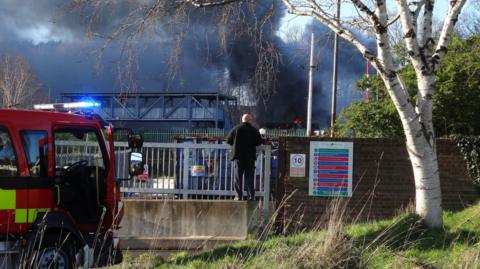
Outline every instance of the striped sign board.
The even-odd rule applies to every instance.
[[[353,157],[353,142],[314,141],[310,141],[310,159],[309,190],[309,195],[314,196],[337,196],[352,197],[352,192]]]

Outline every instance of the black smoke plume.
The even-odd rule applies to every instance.
[[[250,96],[247,104],[255,105],[256,119],[260,125],[271,123],[290,123],[296,116],[306,123],[306,102],[308,79],[308,62],[310,32],[316,32],[316,64],[318,68],[315,73],[313,106],[314,110],[313,121],[319,127],[326,126],[329,118],[331,82],[333,36],[326,28],[315,22],[309,23],[297,38],[280,38],[277,32],[282,30],[282,19],[286,15],[283,5],[277,0],[261,0],[253,10],[247,5],[242,5],[243,15],[232,15],[226,19],[228,28],[219,23],[219,9],[204,9],[190,8],[185,10],[186,18],[179,20],[170,16],[157,19],[155,27],[131,40],[131,45],[137,47],[134,79],[139,91],[156,92],[170,91],[187,92],[204,91],[244,92]],[[103,47],[110,34],[114,31],[123,17],[132,12],[130,1],[119,1],[120,5],[105,10],[93,26],[91,38],[85,38],[85,17],[80,14],[65,13],[65,4],[70,1],[57,0],[48,2],[31,0],[23,1],[0,0],[1,5],[0,14],[0,48],[12,49],[26,56],[42,83],[45,92],[50,91],[53,101],[60,92],[110,92],[122,90],[123,85],[118,83],[118,66],[126,65],[125,40],[128,34],[108,43],[108,47],[103,51],[100,71],[95,68],[99,49]],[[364,71],[364,62],[354,49],[341,41],[339,74],[338,111],[358,97],[355,91],[355,82]],[[267,74],[276,79],[275,83],[267,84],[270,95],[259,90],[259,85],[255,81],[262,49],[281,57],[277,70]],[[249,31],[242,23],[252,26]],[[262,18],[268,18],[268,23],[263,23]],[[225,39],[219,37],[223,30]]]

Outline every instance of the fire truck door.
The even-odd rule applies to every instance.
[[[19,216],[17,212],[16,218],[23,218],[23,222],[28,223],[32,223],[36,220],[38,213],[47,212],[53,205],[52,193],[53,183],[52,179],[48,177],[48,135],[47,131],[41,130],[25,130],[20,132],[20,134],[30,176],[23,179],[26,183],[25,190],[17,190],[17,203],[26,203],[26,209]]]
[[[6,232],[9,225],[15,225],[16,197],[16,190],[10,186],[14,178],[18,176],[18,166],[16,156],[10,135],[5,127],[0,126],[0,232]]]
[[[39,160],[38,139],[46,138],[48,133],[41,131],[27,131],[21,132],[22,144],[24,149],[23,153],[18,147],[19,143],[13,143],[12,137],[8,132],[6,128],[0,126],[0,138],[1,136],[0,154],[0,232],[21,232],[28,228],[35,220],[39,212],[46,212],[51,206],[51,182],[47,177],[43,176],[40,168],[36,166]],[[27,162],[30,175],[19,175],[19,158],[24,152]]]
[[[69,211],[74,218],[80,223],[91,224],[93,223],[98,224],[102,213],[105,200],[106,191],[107,165],[105,160],[106,150],[99,141],[103,138],[97,131],[93,129],[63,127],[57,128],[54,132],[55,156],[55,165],[57,170],[61,172],[64,184],[60,188],[60,196],[65,199],[60,199],[59,206]]]

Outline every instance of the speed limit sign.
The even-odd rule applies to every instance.
[[[305,177],[305,171],[306,155],[304,154],[290,154],[290,177]]]

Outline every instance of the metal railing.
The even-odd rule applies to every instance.
[[[226,132],[222,129],[208,128],[203,129],[167,129],[147,130],[143,130],[142,132],[145,142],[152,142],[169,143],[174,142],[176,138],[187,137],[224,137]]]
[[[86,160],[92,166],[96,165],[104,167],[99,144],[95,142],[69,141],[60,140],[55,141],[55,163],[56,167],[63,167],[72,164],[81,160]]]
[[[228,134],[228,130],[211,128],[205,128],[201,129],[195,128],[188,129],[146,129],[141,131],[145,142],[171,143],[180,138],[187,138],[185,139],[194,138],[223,138]],[[303,137],[306,133],[306,129],[266,129],[265,138],[276,139],[280,136],[298,136]]]
[[[152,198],[191,199],[230,199],[236,194],[234,187],[233,164],[229,159],[230,145],[206,143],[199,144],[187,143],[144,143],[142,150],[145,160],[145,167],[148,171],[148,176],[138,176],[131,180],[123,180],[121,184],[121,191],[127,196],[146,196]],[[255,176],[254,182],[257,196],[264,197],[269,191],[271,151],[271,146],[258,146]],[[128,151],[126,143],[116,143],[117,175],[121,178],[127,178],[127,173]]]
[[[139,197],[155,199],[232,199],[236,194],[234,187],[234,176],[233,165],[229,158],[231,147],[225,144],[221,144],[217,142],[209,143],[143,143],[142,154],[144,154],[146,173],[129,180],[128,169],[129,150],[126,142],[115,142],[116,174],[121,186],[121,191],[124,197]],[[100,155],[98,144],[93,142],[82,142],[56,141],[57,165],[62,166],[79,160],[86,156],[90,163],[99,163]],[[262,197],[268,206],[270,187],[271,163],[271,148],[268,144],[257,147],[257,157],[254,184],[256,190],[255,197]]]
[[[127,199],[131,197],[135,198],[139,197],[153,199],[231,199],[235,196],[233,163],[229,160],[230,146],[225,144],[211,143],[144,143],[142,150],[145,160],[146,174],[128,180],[128,161],[130,151],[126,142],[115,142],[116,176],[121,185],[121,194]],[[98,144],[94,142],[83,142],[57,141],[55,146],[56,158],[56,165],[62,167],[83,159],[89,161],[89,165],[98,165],[102,162]],[[269,200],[272,152],[270,145],[262,145],[257,148],[257,157],[254,184],[256,192],[254,196],[263,198],[262,209],[264,216],[269,216]]]

